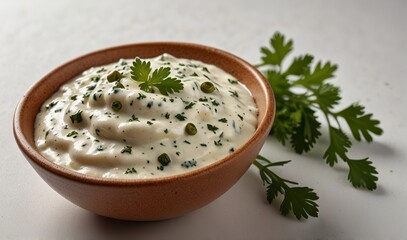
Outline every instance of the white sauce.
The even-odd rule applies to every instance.
[[[121,60],[116,63],[89,69],[81,75],[65,84],[48,100],[43,105],[35,123],[35,140],[37,147],[44,156],[57,164],[77,172],[92,176],[111,178],[154,178],[178,174],[205,166],[225,157],[247,141],[255,130],[257,123],[257,108],[251,95],[247,88],[230,75],[217,67],[193,60],[179,59],[167,54],[149,60],[153,70],[163,67],[171,67],[171,76],[182,81],[184,89],[177,93],[173,93],[166,96],[157,91],[150,93],[140,90],[139,83],[131,79],[130,68],[134,59]],[[124,76],[120,81],[124,88],[114,88],[116,82],[107,82],[107,76],[116,69]],[[217,89],[211,93],[204,93],[200,88],[201,83],[211,81]],[[187,123],[193,123],[197,130],[196,135],[188,135],[185,130]],[[166,167],[158,161],[158,157],[163,153],[167,154],[171,161]],[[117,100],[123,105],[119,111],[114,111],[111,104]],[[75,119],[79,114],[82,119],[79,123]],[[182,121],[180,115],[186,118]]]

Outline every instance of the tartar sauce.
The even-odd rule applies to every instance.
[[[35,138],[36,146],[45,157],[57,164],[77,172],[96,177],[117,178],[155,178],[179,174],[208,165],[228,155],[248,140],[257,127],[257,107],[249,90],[235,78],[218,67],[194,60],[176,58],[168,54],[164,54],[155,58],[142,60],[150,63],[152,71],[162,68],[170,68],[170,77],[181,81],[184,89],[163,95],[154,86],[151,91],[144,91],[140,89],[141,82],[133,80],[131,72],[134,59],[122,59],[118,62],[89,69],[65,84],[49,99],[45,102],[37,116],[35,126]]]

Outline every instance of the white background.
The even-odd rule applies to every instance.
[[[195,1],[188,0],[154,1],[38,1],[0,0],[0,125],[2,129],[0,133],[0,239],[213,239],[407,239],[407,152],[405,119],[407,63],[407,5],[405,1]],[[149,41],[183,41],[204,44],[229,51],[255,64],[260,61],[259,47],[265,45],[276,30],[295,40],[295,54],[311,53],[321,60],[330,60],[339,65],[334,82],[342,88],[343,106],[359,100],[380,121],[385,133],[370,144],[356,143],[350,154],[355,158],[370,157],[379,172],[378,190],[372,192],[354,189],[347,181],[347,167],[342,163],[330,169],[320,157],[327,145],[326,135],[318,143],[320,147],[305,155],[297,155],[270,138],[261,153],[274,161],[293,159],[286,167],[273,169],[280,175],[314,188],[319,195],[320,216],[299,222],[295,218],[280,216],[277,205],[269,205],[265,198],[265,192],[256,170],[252,167],[231,190],[207,206],[177,219],[158,222],[124,222],[100,217],[79,208],[58,195],[36,174],[20,153],[12,135],[12,117],[15,106],[30,86],[44,75],[59,65],[80,55],[103,48],[129,43]]]

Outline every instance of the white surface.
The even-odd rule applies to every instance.
[[[405,185],[407,181],[406,140],[407,135],[405,101],[407,66],[407,5],[405,1],[290,1],[132,1],[2,1],[0,3],[0,67],[1,115],[0,149],[1,155],[0,182],[0,239],[125,239],[138,238],[161,239],[392,239],[405,239],[407,235],[407,191]],[[123,222],[99,217],[77,207],[61,197],[46,185],[23,158],[16,145],[12,133],[12,114],[17,103],[27,89],[43,75],[70,59],[97,49],[134,42],[171,40],[200,43],[220,48],[233,53],[253,63],[257,63],[260,56],[259,47],[268,44],[269,37],[278,30],[295,40],[295,53],[312,53],[317,59],[330,60],[340,66],[335,81],[343,89],[344,105],[358,100],[383,123],[384,134],[371,144],[355,144],[351,156],[360,157],[369,156],[379,171],[378,189],[373,192],[353,189],[346,179],[348,171],[342,163],[330,169],[321,158],[322,149],[316,149],[309,154],[301,156],[280,145],[270,138],[261,153],[274,161],[292,159],[288,166],[275,170],[281,175],[311,187],[319,194],[320,217],[301,221],[279,215],[277,207],[267,204],[264,189],[255,169],[250,169],[232,189],[208,206],[176,219],[159,222]],[[326,147],[326,140],[321,139],[320,144]]]

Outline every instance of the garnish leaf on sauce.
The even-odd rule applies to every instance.
[[[178,79],[169,77],[170,73],[170,67],[161,67],[153,71],[151,67],[151,63],[148,61],[143,61],[137,57],[133,62],[131,69],[131,78],[137,82],[141,82],[140,89],[147,92],[154,92],[155,89],[158,89],[160,93],[166,96],[170,93],[179,92],[184,88],[182,82]]]

